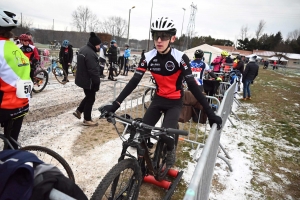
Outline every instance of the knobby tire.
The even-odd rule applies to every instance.
[[[34,83],[32,90],[34,93],[38,93],[42,91],[43,91],[46,86],[48,82],[48,72],[47,74],[46,70],[39,70],[34,73],[34,81],[33,85]],[[43,76],[43,80],[41,77],[37,77],[38,75],[42,75]],[[43,85],[42,84],[40,88],[40,86],[41,82]]]
[[[142,180],[142,175],[140,167],[135,159],[126,159],[119,162],[112,168],[110,170],[105,176],[97,187],[90,200],[108,199],[113,200],[129,199],[134,200],[138,199],[139,191]],[[129,169],[133,171],[132,175],[126,177],[126,169]],[[120,181],[123,177],[128,179],[126,184]],[[116,190],[123,185],[124,188]],[[113,197],[110,195],[114,195]]]

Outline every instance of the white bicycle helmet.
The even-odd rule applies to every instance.
[[[17,20],[14,19],[14,17],[17,16],[13,13],[8,11],[4,11],[4,10],[0,8],[0,27],[14,27],[18,26]]]
[[[157,19],[151,23],[151,33],[156,32],[168,32],[172,34],[172,35],[176,35],[176,31],[175,25],[172,19],[171,19],[167,17],[162,17]]]

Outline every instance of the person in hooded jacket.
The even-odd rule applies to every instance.
[[[250,100],[251,98],[250,88],[250,84],[253,84],[253,82],[257,75],[258,75],[259,67],[256,62],[256,56],[254,56],[249,59],[249,63],[247,64],[245,69],[243,73],[243,100]]]
[[[68,74],[69,66],[71,65],[73,58],[73,50],[72,46],[69,42],[68,40],[64,40],[60,49],[59,55],[60,63],[62,64],[63,68],[64,69],[66,73],[66,77],[61,81],[64,81],[69,82],[68,78]]]
[[[109,70],[109,74],[108,79],[113,80],[111,81],[116,81],[116,79],[114,79],[113,74],[113,67],[114,63],[117,63],[118,57],[117,58],[118,53],[117,44],[115,40],[112,40],[111,42],[111,46],[107,49],[107,53],[109,58],[110,67]]]
[[[83,125],[88,126],[96,126],[99,124],[93,121],[91,117],[91,113],[93,105],[95,101],[95,97],[96,93],[99,89],[100,85],[99,71],[98,54],[96,53],[100,51],[100,46],[101,42],[100,38],[98,38],[94,32],[90,32],[90,37],[88,42],[86,46],[81,47],[78,53],[77,60],[77,70],[75,80],[75,84],[83,89],[85,94],[84,98],[77,109],[73,114],[73,115],[79,119],[81,119],[81,114],[84,113]]]

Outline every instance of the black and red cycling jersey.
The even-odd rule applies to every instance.
[[[20,48],[25,55],[29,58],[30,62],[30,63],[40,60],[40,58],[37,48],[34,46],[29,44],[28,46],[23,45],[21,46],[20,47]]]
[[[186,54],[172,47],[167,54],[161,54],[155,49],[152,50],[144,54],[140,61],[135,73],[132,78],[125,87],[117,98],[116,101],[120,103],[135,89],[146,71],[149,70],[154,78],[157,86],[157,90],[156,95],[168,99],[172,100],[181,99],[183,94],[182,83],[183,79],[185,79],[189,89],[202,106],[208,115],[214,114],[209,106],[205,97],[200,90],[195,80],[189,63],[189,59]]]

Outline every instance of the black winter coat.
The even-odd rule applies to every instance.
[[[66,52],[66,48],[62,47],[61,48],[59,54],[60,63],[72,63],[73,57],[73,50],[72,45],[68,45],[67,49],[68,49]]]
[[[243,61],[239,61],[237,65],[236,70],[239,70],[241,73],[242,75],[244,71],[244,62]]]
[[[98,92],[100,85],[99,70],[98,55],[97,55],[95,46],[88,42],[88,44],[80,48],[77,58],[77,70],[75,80],[75,84],[80,87],[84,89],[90,89]]]
[[[117,62],[117,47],[116,47],[113,45],[112,45],[108,48],[107,53],[109,58],[109,62]]]
[[[258,74],[259,66],[254,62],[249,62],[246,66],[246,67],[243,74],[243,80],[251,80],[253,81],[256,77]]]

